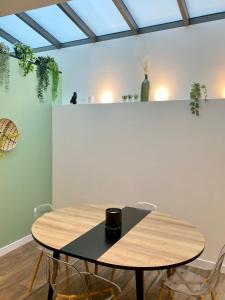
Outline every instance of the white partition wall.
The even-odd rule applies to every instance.
[[[79,202],[97,202],[120,203],[128,204],[137,201],[148,201],[156,203],[161,211],[167,212],[187,220],[198,226],[207,238],[206,250],[202,258],[211,261],[215,261],[219,249],[225,241],[225,100],[211,100],[202,105],[199,119],[191,115],[188,101],[177,101],[125,104],[67,105],[53,107],[53,203],[58,207],[73,205]]]

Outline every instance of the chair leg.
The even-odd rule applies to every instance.
[[[85,267],[86,272],[89,273],[89,266],[87,261],[84,261]]]
[[[171,290],[169,290],[168,297],[169,300],[173,300],[173,291]]]
[[[204,296],[200,296],[200,300],[204,300],[206,298]]]
[[[116,269],[114,268],[113,267],[111,274],[110,281],[113,281],[114,279],[114,277]]]
[[[216,300],[216,297],[214,292],[212,290],[211,293],[211,298],[212,300]]]
[[[158,300],[162,300],[163,298],[164,288],[163,290],[163,285],[162,283],[160,289],[159,293]]]
[[[37,258],[37,260],[36,264],[32,278],[31,285],[30,283],[29,289],[29,293],[33,292],[32,291],[33,286],[38,272],[40,265],[43,255],[43,251],[42,250]]]
[[[95,263],[95,268],[94,272],[97,276],[98,274],[98,264]]]

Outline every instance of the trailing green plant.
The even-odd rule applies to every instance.
[[[190,109],[192,114],[196,116],[199,116],[200,106],[200,101],[203,100],[207,101],[207,89],[205,85],[201,85],[200,83],[193,83],[191,88],[190,95]]]
[[[46,92],[50,82],[49,78],[49,74],[50,72],[49,65],[50,57],[46,56],[47,57],[39,57],[36,59],[37,69],[36,71],[38,80],[37,93],[37,95],[41,102],[43,102],[44,98],[44,92],[45,90]]]
[[[54,58],[50,57],[49,56],[49,61],[48,66],[51,72],[52,76],[52,97],[53,101],[56,100],[58,94],[59,78],[59,68],[57,63],[55,62]]]
[[[0,86],[4,86],[7,91],[9,88],[10,71],[9,62],[10,52],[9,54],[9,49],[4,43],[0,43]]]
[[[36,59],[37,69],[37,75],[38,81],[37,94],[38,98],[42,101],[44,100],[44,91],[47,91],[47,89],[50,83],[50,79],[49,76],[51,72],[52,78],[52,96],[53,102],[57,97],[58,93],[59,77],[59,70],[58,65],[52,57],[48,56],[44,57],[39,57]]]
[[[21,43],[17,43],[14,45],[14,49],[16,57],[20,60],[18,60],[19,65],[23,71],[23,75],[26,76],[31,72],[34,70],[34,63],[36,59],[35,55],[31,47],[28,46]]]

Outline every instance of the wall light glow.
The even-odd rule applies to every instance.
[[[113,101],[113,96],[111,91],[107,90],[103,92],[101,96],[101,103],[112,103]]]
[[[154,94],[154,97],[156,101],[165,101],[169,99],[169,93],[168,89],[164,86],[159,86],[161,87],[157,88]]]
[[[223,98],[225,98],[225,88],[224,86],[222,94]]]

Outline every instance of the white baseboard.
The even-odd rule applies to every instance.
[[[1,248],[0,249],[0,257],[16,249],[33,240],[31,233],[30,235],[28,235],[8,245]]]
[[[198,268],[207,270],[211,270],[215,265],[215,262],[210,261],[202,259],[197,259],[188,265]],[[223,265],[221,271],[223,273],[225,273],[225,265]]]

